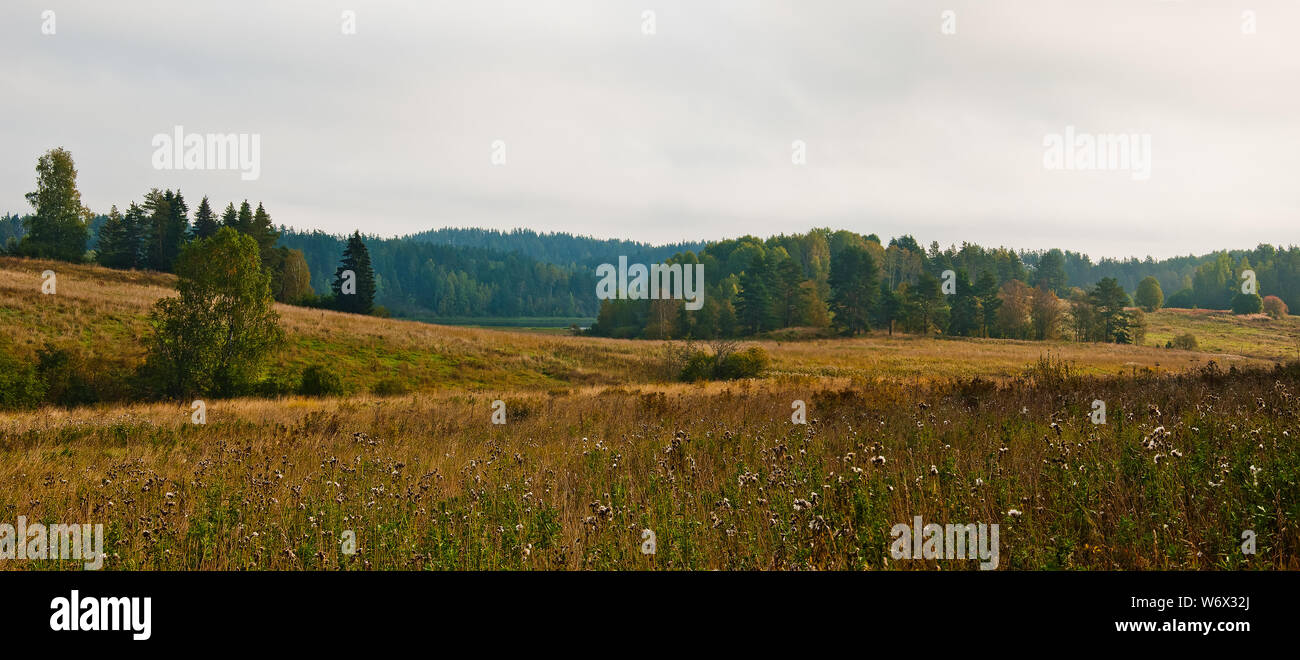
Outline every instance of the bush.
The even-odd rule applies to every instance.
[[[706,352],[701,350],[695,350],[687,356],[679,375],[680,380],[691,382],[711,379],[714,372],[714,358]]]
[[[31,408],[41,405],[45,395],[45,384],[40,378],[34,365],[17,359],[8,345],[0,345],[0,409],[10,409]]]
[[[1185,288],[1166,298],[1163,307],[1168,308],[1181,308],[1192,309],[1196,308],[1193,289],[1189,288]]]
[[[668,362],[670,370],[674,370],[679,380],[690,382],[706,380],[725,380],[758,377],[768,366],[770,359],[765,350],[756,346],[740,351],[734,350],[735,342],[720,340],[714,343],[714,349],[712,353],[694,347],[688,343],[676,349],[671,343],[668,353]]]
[[[1166,347],[1184,350],[1198,350],[1198,341],[1190,332],[1175,336]]]
[[[1261,297],[1257,294],[1249,294],[1239,293],[1233,297],[1231,304],[1232,312],[1239,315],[1252,314],[1259,313],[1263,306]]]
[[[371,388],[371,393],[378,396],[390,396],[403,395],[409,393],[409,389],[404,382],[394,378],[385,378],[374,384]]]
[[[38,352],[36,370],[44,384],[46,401],[63,406],[74,406],[94,403],[99,400],[84,361],[79,353],[48,344]]]
[[[1271,295],[1263,298],[1262,303],[1263,312],[1275,319],[1281,319],[1288,315],[1289,310],[1285,302],[1276,296]]]
[[[307,396],[327,396],[344,394],[345,390],[339,376],[332,371],[322,366],[312,365],[305,370],[298,390],[299,394]]]
[[[717,377],[723,379],[755,378],[761,375],[771,361],[764,348],[754,346],[743,351],[732,353],[728,355],[719,363]]]
[[[274,376],[265,378],[257,382],[252,389],[254,394],[259,397],[268,398],[276,398],[285,396],[298,391],[300,384],[285,376],[275,377]]]

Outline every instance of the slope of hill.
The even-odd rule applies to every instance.
[[[481,391],[562,389],[594,385],[644,385],[663,381],[663,342],[577,337],[446,326],[277,305],[289,342],[269,367],[268,376],[293,380],[309,365],[323,365],[337,372],[352,391],[367,391],[382,380],[394,380],[410,391],[454,389]],[[1295,317],[1271,322],[1166,310],[1149,315],[1153,328],[1151,342],[1163,346],[1165,335],[1190,330],[1202,338],[1202,353],[1155,347],[975,339],[947,340],[874,334],[866,337],[792,342],[758,341],[771,354],[774,377],[862,380],[888,379],[931,380],[977,376],[992,378],[1015,377],[1045,354],[1074,364],[1078,373],[1113,374],[1144,368],[1172,371],[1198,367],[1213,359],[1220,364],[1264,364],[1293,357],[1300,330]],[[0,256],[0,335],[19,353],[29,357],[44,345],[71,346],[109,367],[126,373],[142,360],[150,306],[161,297],[173,295],[175,276]],[[41,273],[48,268],[57,273],[57,294],[41,294]]]

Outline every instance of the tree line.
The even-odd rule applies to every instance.
[[[229,203],[219,215],[205,196],[193,214],[180,190],[151,190],[121,213],[115,205],[107,215],[95,215],[83,206],[76,185],[76,168],[68,151],[54,148],[37,163],[37,190],[27,195],[34,213],[0,218],[0,240],[9,254],[101,263],[110,267],[172,271],[183,246],[227,226],[255,240],[276,301],[354,312],[388,314],[431,320],[455,317],[595,317],[594,334],[637,337],[688,336],[700,338],[746,336],[792,327],[834,328],[852,334],[871,328],[968,336],[1039,337],[1065,333],[1080,338],[1116,335],[1090,327],[1087,306],[1112,294],[1100,284],[1111,279],[1123,291],[1159,288],[1160,304],[1139,308],[1192,307],[1282,313],[1300,303],[1300,248],[1258,247],[1164,260],[1091,260],[1084,254],[1062,250],[1016,251],[967,243],[942,249],[934,241],[924,248],[909,235],[882,242],[877,236],[825,229],[761,239],[750,236],[704,244],[686,243],[662,246],[525,230],[443,229],[387,239],[277,229],[263,204]],[[594,265],[622,256],[636,262],[705,263],[708,282],[705,309],[688,315],[669,302],[625,301],[603,303],[595,298]],[[1264,298],[1241,295],[1237,288],[1245,272],[1253,272]],[[356,297],[339,294],[344,287],[357,287]],[[946,270],[955,274],[952,281],[938,282]]]
[[[760,335],[795,328],[814,328],[851,336],[874,329],[959,336],[1141,343],[1146,329],[1144,314],[1166,305],[1159,281],[1151,275],[1140,281],[1135,300],[1115,277],[1104,277],[1091,286],[1070,286],[1064,253],[1056,250],[1034,255],[1033,264],[1025,263],[1024,253],[969,244],[942,249],[934,242],[925,250],[910,236],[895,237],[885,246],[877,236],[821,228],[802,234],[776,236],[765,240],[751,236],[709,244],[703,251],[675,254],[673,263],[705,264],[705,301],[702,310],[689,313],[681,300],[604,300],[591,334],[615,337],[703,339]],[[1200,299],[1242,313],[1286,314],[1287,304],[1279,297],[1240,292],[1241,281],[1252,271],[1263,291],[1276,285],[1277,263],[1289,263],[1283,253],[1260,246],[1273,258],[1259,260],[1266,268],[1253,267],[1245,256],[1235,262],[1225,252],[1198,267],[1189,292],[1191,307]]]
[[[254,209],[248,200],[228,204],[218,215],[205,195],[191,217],[189,205],[181,191],[150,189],[139,202],[131,201],[123,213],[114,204],[106,216],[96,217],[81,203],[74,160],[67,150],[56,147],[40,157],[37,166],[37,190],[25,195],[34,212],[26,217],[6,216],[0,226],[5,232],[5,252],[14,255],[77,262],[94,262],[110,268],[175,272],[186,245],[214,237],[223,227],[254,240],[260,264],[268,276],[271,294],[275,301],[367,314],[374,312],[375,278],[366,246],[358,231],[343,241],[333,279],[327,283],[331,293],[320,297],[313,290],[311,272],[302,251],[278,244],[281,235],[261,201]],[[87,249],[94,231],[94,249]]]

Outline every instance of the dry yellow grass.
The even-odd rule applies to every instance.
[[[447,326],[277,305],[289,342],[269,368],[269,375],[292,378],[313,363],[334,368],[354,391],[366,391],[377,382],[391,377],[420,392],[446,388],[473,390],[535,390],[662,381],[662,342],[548,335],[527,332]],[[876,333],[867,337],[790,342],[759,341],[772,357],[774,373],[818,378],[930,380],[976,377],[1007,379],[1048,353],[1072,364],[1079,373],[1112,374],[1149,368],[1160,372],[1179,372],[1215,361],[1222,365],[1264,365],[1287,356],[1292,340],[1274,338],[1280,333],[1300,334],[1292,319],[1253,329],[1230,318],[1217,320],[1221,332],[1236,332],[1234,343],[1206,341],[1214,353],[1171,350],[1156,347],[976,339],[948,340]],[[98,267],[0,257],[0,330],[20,350],[31,352],[47,343],[74,344],[127,370],[142,359],[148,310],[157,299],[173,293],[174,277],[166,274],[115,271]],[[48,268],[58,273],[58,295],[40,294],[41,272]],[[1184,318],[1175,312],[1148,315],[1162,333]]]

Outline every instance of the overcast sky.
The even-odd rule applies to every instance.
[[[1083,250],[1096,256],[1164,256],[1300,240],[1300,2],[1029,0],[854,2],[570,1],[342,2],[134,2],[5,0],[0,6],[0,212],[26,213],[38,155],[58,145],[74,153],[85,203],[97,212],[138,199],[151,187],[182,189],[193,208],[205,193],[220,207],[233,200],[263,201],[277,225],[392,235],[445,226],[521,227],[659,242],[798,232],[818,225],[940,242]],[[153,137],[179,125],[187,132],[260,134],[260,178],[245,182],[236,171],[155,170]],[[1138,182],[1126,171],[1049,170],[1044,167],[1044,139],[1071,126],[1079,133],[1150,135],[1151,178]],[[791,163],[795,140],[806,143],[806,164]],[[343,34],[343,10],[355,10],[355,34]],[[493,142],[504,142],[505,164],[493,165]],[[54,10],[54,35],[43,34],[44,10]]]

